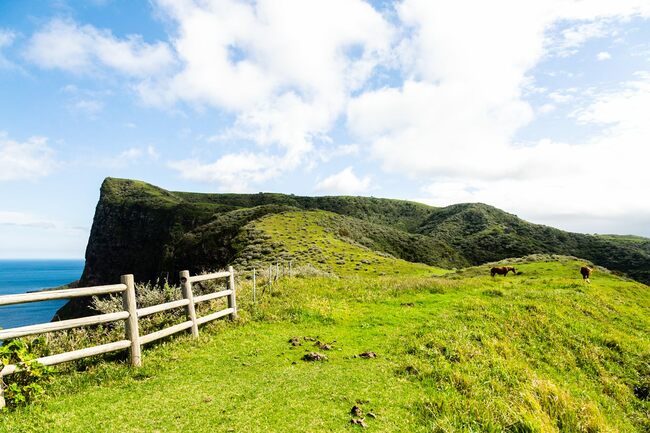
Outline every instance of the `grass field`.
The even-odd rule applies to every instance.
[[[144,368],[131,369],[118,359],[99,363],[82,372],[57,375],[45,402],[2,415],[1,432],[344,432],[362,429],[350,423],[352,406],[360,406],[369,432],[650,432],[650,292],[647,286],[602,272],[594,273],[591,286],[582,282],[577,272],[580,262],[568,258],[555,261],[516,263],[521,275],[490,278],[486,266],[447,276],[425,275],[417,268],[413,275],[328,278],[296,278],[283,280],[254,308],[250,301],[250,286],[244,281],[239,289],[240,319],[235,323],[224,321],[202,328],[200,339],[174,338],[144,351]],[[329,360],[313,362],[301,360],[310,350],[324,353]],[[332,350],[320,350],[305,336],[331,344]],[[355,357],[366,350],[378,354],[373,360]],[[301,345],[295,347],[288,341],[295,336]]]

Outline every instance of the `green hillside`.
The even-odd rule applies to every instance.
[[[627,238],[605,237],[565,232],[551,227],[529,223],[511,214],[484,204],[458,204],[434,210],[431,215],[417,231],[457,248],[466,259],[475,264],[538,253],[545,253],[569,255],[584,258],[604,267],[624,273],[643,282],[650,283],[650,243],[630,242]]]
[[[136,180],[107,178],[102,185],[86,252],[86,263],[80,285],[94,285],[115,282],[120,274],[133,273],[138,281],[175,281],[180,270],[188,269],[192,272],[223,267],[233,263],[250,266],[280,259],[306,260],[325,271],[338,262],[355,263],[355,271],[363,272],[364,266],[351,256],[339,257],[334,254],[302,251],[286,231],[299,228],[289,219],[272,220],[279,232],[264,232],[261,238],[255,228],[264,217],[292,212],[321,211],[308,220],[311,227],[302,227],[303,232],[318,227],[342,242],[405,261],[449,269],[536,253],[564,254],[582,258],[650,284],[650,242],[632,242],[627,238],[595,236],[565,232],[553,228],[529,223],[498,209],[482,204],[462,204],[439,208],[406,201],[365,197],[308,197],[271,193],[247,194],[205,194],[170,191]],[[86,314],[88,306],[84,301],[72,301],[59,312],[60,318]]]
[[[366,249],[345,249],[345,254],[369,254],[368,277],[313,278],[299,277],[280,280],[271,294],[258,292],[259,305],[252,306],[250,280],[238,281],[239,321],[222,321],[201,329],[201,339],[174,338],[143,350],[143,369],[130,369],[119,359],[81,363],[77,371],[63,371],[48,388],[49,398],[39,404],[1,415],[0,432],[319,432],[348,432],[362,429],[350,424],[352,407],[357,405],[369,432],[650,432],[650,289],[597,268],[590,284],[583,283],[576,271],[583,262],[569,257],[538,257],[512,260],[520,274],[491,278],[485,265],[442,276],[424,276],[418,267],[404,267],[399,275],[377,276],[384,265]],[[287,216],[262,217],[255,229],[286,236],[275,224]],[[321,224],[321,213],[301,212],[289,214],[296,223]],[[323,232],[323,249],[333,253],[344,247],[332,233]],[[302,357],[313,350],[328,356],[326,361],[306,362]],[[288,250],[303,248],[299,239],[290,240]],[[354,269],[342,264],[341,274],[354,275]],[[331,351],[318,348],[316,339],[331,345]],[[365,359],[357,355],[373,351],[377,358]]]
[[[378,225],[324,211],[292,211],[267,215],[246,225],[236,243],[243,246],[234,263],[244,266],[259,266],[270,261],[293,261],[299,264],[311,264],[324,270],[339,275],[382,275],[416,271],[424,273],[437,272],[432,266],[441,266],[446,268],[459,267],[468,264],[455,250],[426,236],[411,234],[385,226]]]

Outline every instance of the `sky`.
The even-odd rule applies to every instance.
[[[464,0],[454,1],[416,0],[176,0],[0,1],[0,258],[83,258],[102,179],[108,176],[140,179],[171,190],[209,192],[278,192],[302,195],[359,195],[414,200],[436,206],[465,202],[486,202],[530,221],[577,232],[650,235],[650,2],[646,0]]]

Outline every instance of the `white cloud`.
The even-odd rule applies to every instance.
[[[221,189],[243,190],[317,161],[367,152],[379,161],[385,170],[411,177],[422,184],[432,200],[475,199],[529,212],[613,215],[623,209],[645,212],[646,206],[627,192],[640,193],[638,185],[648,184],[641,162],[648,153],[642,139],[650,133],[644,125],[647,109],[647,77],[642,75],[619,90],[600,94],[597,89],[555,88],[554,83],[574,86],[581,74],[573,70],[544,72],[554,78],[542,88],[533,75],[542,61],[569,62],[555,57],[572,55],[593,39],[616,36],[623,22],[634,17],[650,18],[650,2],[644,0],[536,1],[515,0],[436,2],[425,0],[402,0],[386,13],[390,20],[362,0],[258,0],[158,0],[156,13],[166,20],[171,35],[169,42],[148,43],[136,36],[121,39],[105,30],[56,19],[31,38],[27,56],[42,66],[80,72],[111,70],[128,76],[144,103],[167,108],[185,104],[200,110],[213,107],[223,117],[236,119],[207,142],[229,142],[242,146],[208,162],[190,159],[167,164],[186,180],[215,183]],[[549,139],[518,143],[518,134],[536,118],[561,107],[574,113],[566,118],[597,132],[593,137],[569,142]],[[368,178],[358,178],[350,167],[318,183],[330,182],[333,189],[341,179],[359,188],[368,188]],[[347,132],[354,146],[337,148],[335,138]],[[117,158],[143,158],[146,150],[135,147]],[[595,187],[603,199],[596,207],[591,199]],[[613,185],[626,185],[622,194]]]
[[[557,90],[549,93],[548,96],[553,102],[558,104],[562,104],[570,102],[576,98],[575,94],[577,89],[573,88],[569,88],[571,89]]]
[[[320,161],[327,162],[334,158],[358,155],[361,147],[357,144],[345,144],[332,147],[322,148],[318,150],[318,158]]]
[[[601,52],[599,52],[596,57],[598,59],[596,60],[602,61],[611,59],[611,55],[609,52],[603,51]]]
[[[14,41],[16,36],[15,32],[8,29],[4,29],[0,28],[0,69],[11,69],[15,67],[14,63],[5,57],[2,52],[3,49],[12,45]]]
[[[650,205],[644,200],[650,180],[650,172],[647,168],[650,152],[647,142],[650,130],[645,113],[650,105],[650,74],[643,73],[620,89],[597,94],[593,101],[575,114],[577,121],[586,125],[604,126],[604,132],[587,141],[577,144],[560,143],[544,140],[529,148],[512,148],[506,159],[514,160],[521,169],[517,176],[494,179],[439,179],[430,183],[424,190],[429,196],[427,202],[437,205],[445,205],[458,202],[486,202],[505,209],[516,210],[529,218],[567,228],[586,231],[612,231],[612,219],[636,221],[637,226],[628,228],[630,232],[645,230],[650,221]],[[509,165],[492,160],[485,163]]]
[[[73,110],[81,112],[92,117],[94,117],[102,111],[104,107],[104,103],[102,101],[90,99],[82,99],[74,102],[71,106]]]
[[[537,112],[541,114],[547,114],[553,112],[557,107],[553,104],[548,103],[543,105],[538,108]]]
[[[521,209],[531,214],[566,212],[585,215],[620,215],[621,208],[630,213],[643,209],[650,215],[650,207],[640,203],[641,185],[649,185],[650,181],[638,161],[647,160],[648,148],[636,144],[649,132],[642,121],[650,105],[645,92],[645,78],[629,84],[624,92],[597,96],[594,103],[574,114],[577,121],[592,126],[607,126],[602,135],[577,143],[564,143],[547,140],[523,144],[517,142],[517,133],[534,119],[534,113],[523,92],[530,87],[528,76],[537,64],[560,46],[563,50],[581,46],[589,38],[611,32],[610,23],[637,14],[650,15],[650,3],[629,1],[618,3],[594,2],[532,2],[510,1],[486,2],[431,2],[424,0],[406,0],[398,6],[399,17],[408,27],[410,36],[400,44],[400,58],[407,77],[399,86],[365,92],[354,98],[348,108],[347,125],[360,144],[367,145],[386,170],[409,176],[428,185],[425,190],[436,204],[447,204],[463,200],[488,202],[509,209]],[[576,103],[594,96],[583,92],[576,98],[577,88],[551,91],[547,97],[556,104]],[[558,23],[579,20],[595,25],[579,26],[559,39],[548,37]],[[539,110],[542,115],[552,110],[554,104]],[[622,183],[627,187],[625,192],[618,191]],[[594,196],[602,198],[595,203]]]
[[[600,20],[576,25],[563,30],[560,34],[559,39],[552,47],[553,51],[557,52],[561,56],[565,57],[575,54],[582,45],[589,40],[595,38],[601,38],[610,35],[614,30],[609,27],[609,22]]]
[[[43,137],[32,137],[24,142],[19,142],[8,138],[7,134],[0,131],[0,166],[2,169],[0,172],[0,182],[8,181],[27,180],[34,180],[38,178],[46,176],[52,172],[56,166],[54,158],[54,152],[47,144],[47,138]]]
[[[158,160],[160,156],[154,145],[149,145],[145,147],[131,147],[112,157],[98,159],[96,162],[97,165],[114,169],[122,168],[136,164],[140,164],[144,162],[150,162]]]
[[[18,226],[48,229],[55,229],[59,224],[55,221],[39,217],[29,213],[10,211],[0,211],[0,225],[11,226]]]
[[[66,107],[71,113],[84,115],[94,120],[105,108],[105,99],[109,96],[111,96],[113,92],[109,90],[93,90],[85,88],[79,88],[78,86],[71,84],[67,84],[60,89],[60,92],[65,95],[68,100],[66,104]]]
[[[54,19],[31,37],[25,54],[27,59],[44,68],[55,69],[61,69],[75,73],[91,73],[106,68],[128,75],[139,77],[149,77],[165,71],[173,64],[173,56],[167,44],[162,42],[151,44],[144,42],[140,36],[132,35],[122,39],[116,38],[110,31],[98,29],[90,25],[80,25],[70,20]]]
[[[337,173],[332,175],[317,183],[315,190],[319,192],[324,192],[332,194],[352,194],[364,192],[369,188],[371,180],[368,176],[360,178],[355,174],[352,167],[348,167]]]
[[[371,75],[373,69],[388,53],[394,31],[383,17],[367,3],[359,0],[335,0],[326,2],[311,0],[289,0],[282,2],[267,0],[249,2],[226,0],[205,2],[160,0],[157,5],[179,27],[173,44],[182,67],[180,71],[166,78],[143,83],[139,88],[142,98],[151,104],[162,105],[183,101],[194,105],[215,107],[234,114],[237,120],[229,132],[219,136],[249,140],[270,151],[281,152],[282,161],[277,169],[267,169],[265,164],[253,164],[263,170],[259,177],[267,179],[270,174],[295,169],[314,148],[314,143],[324,140],[337,119],[344,111],[351,92],[360,89]],[[247,158],[245,153],[224,155],[229,160]],[[222,176],[216,176],[215,181],[221,182]]]
[[[236,192],[246,192],[251,183],[259,184],[275,177],[280,173],[288,169],[287,164],[289,160],[270,155],[249,153],[238,153],[234,154],[226,154],[213,163],[204,163],[196,159],[190,159],[167,163],[169,167],[178,172],[181,178],[193,181],[218,184],[221,190]]]

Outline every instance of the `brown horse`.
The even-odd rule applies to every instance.
[[[580,270],[580,272],[583,278],[583,280],[587,282],[588,283],[590,283],[590,277],[593,271],[593,269],[589,267],[585,266],[582,266]]]
[[[516,271],[514,267],[508,266],[503,266],[501,267],[492,267],[491,270],[491,276],[494,277],[496,273],[497,274],[507,276],[508,272],[512,271],[514,275],[516,275]]]

